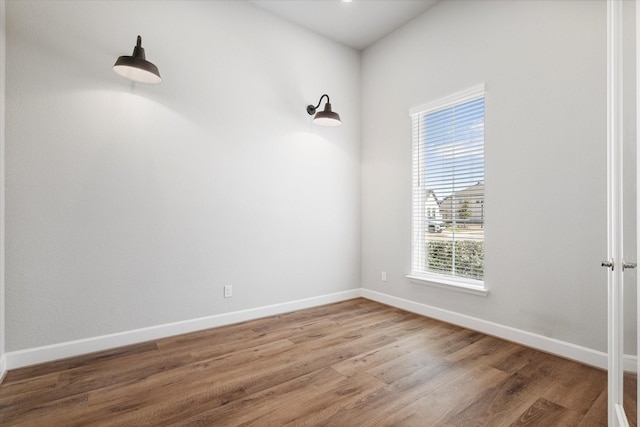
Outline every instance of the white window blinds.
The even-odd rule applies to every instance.
[[[484,87],[478,87],[411,110],[413,149],[413,204],[412,211],[413,221],[412,276],[423,277],[444,276],[449,279],[453,278],[467,284],[482,286],[484,277],[484,221],[485,217],[484,152]]]

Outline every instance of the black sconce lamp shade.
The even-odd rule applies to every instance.
[[[323,94],[321,97],[317,106],[309,105],[307,107],[307,111],[309,115],[315,115],[313,122],[318,125],[323,126],[337,126],[341,124],[341,120],[339,114],[333,111],[332,110],[330,100],[328,94]],[[328,98],[327,99],[324,110],[316,113],[316,111],[319,107],[324,97]]]
[[[132,56],[120,56],[113,67],[114,72],[124,77],[137,82],[156,84],[162,81],[157,67],[152,63],[147,61],[145,57],[145,52],[141,45],[141,37],[137,36],[137,44],[134,48]]]

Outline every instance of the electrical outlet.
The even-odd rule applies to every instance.
[[[224,298],[228,298],[232,297],[232,285],[225,285],[224,288]]]
[[[381,280],[382,282],[386,282],[387,280],[387,273],[383,271],[382,273],[381,271]]]

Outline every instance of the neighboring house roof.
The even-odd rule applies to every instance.
[[[438,198],[434,191],[435,190],[426,190],[427,194],[427,198],[428,200],[429,196],[433,196],[434,199],[439,206],[441,204],[441,202]]]

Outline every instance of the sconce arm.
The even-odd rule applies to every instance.
[[[317,106],[309,105],[307,107],[307,111],[309,115],[313,115],[319,107],[321,103],[323,98],[326,97],[327,99],[327,103],[331,104],[330,103],[330,100],[328,95],[327,94],[323,94],[320,98]]]

